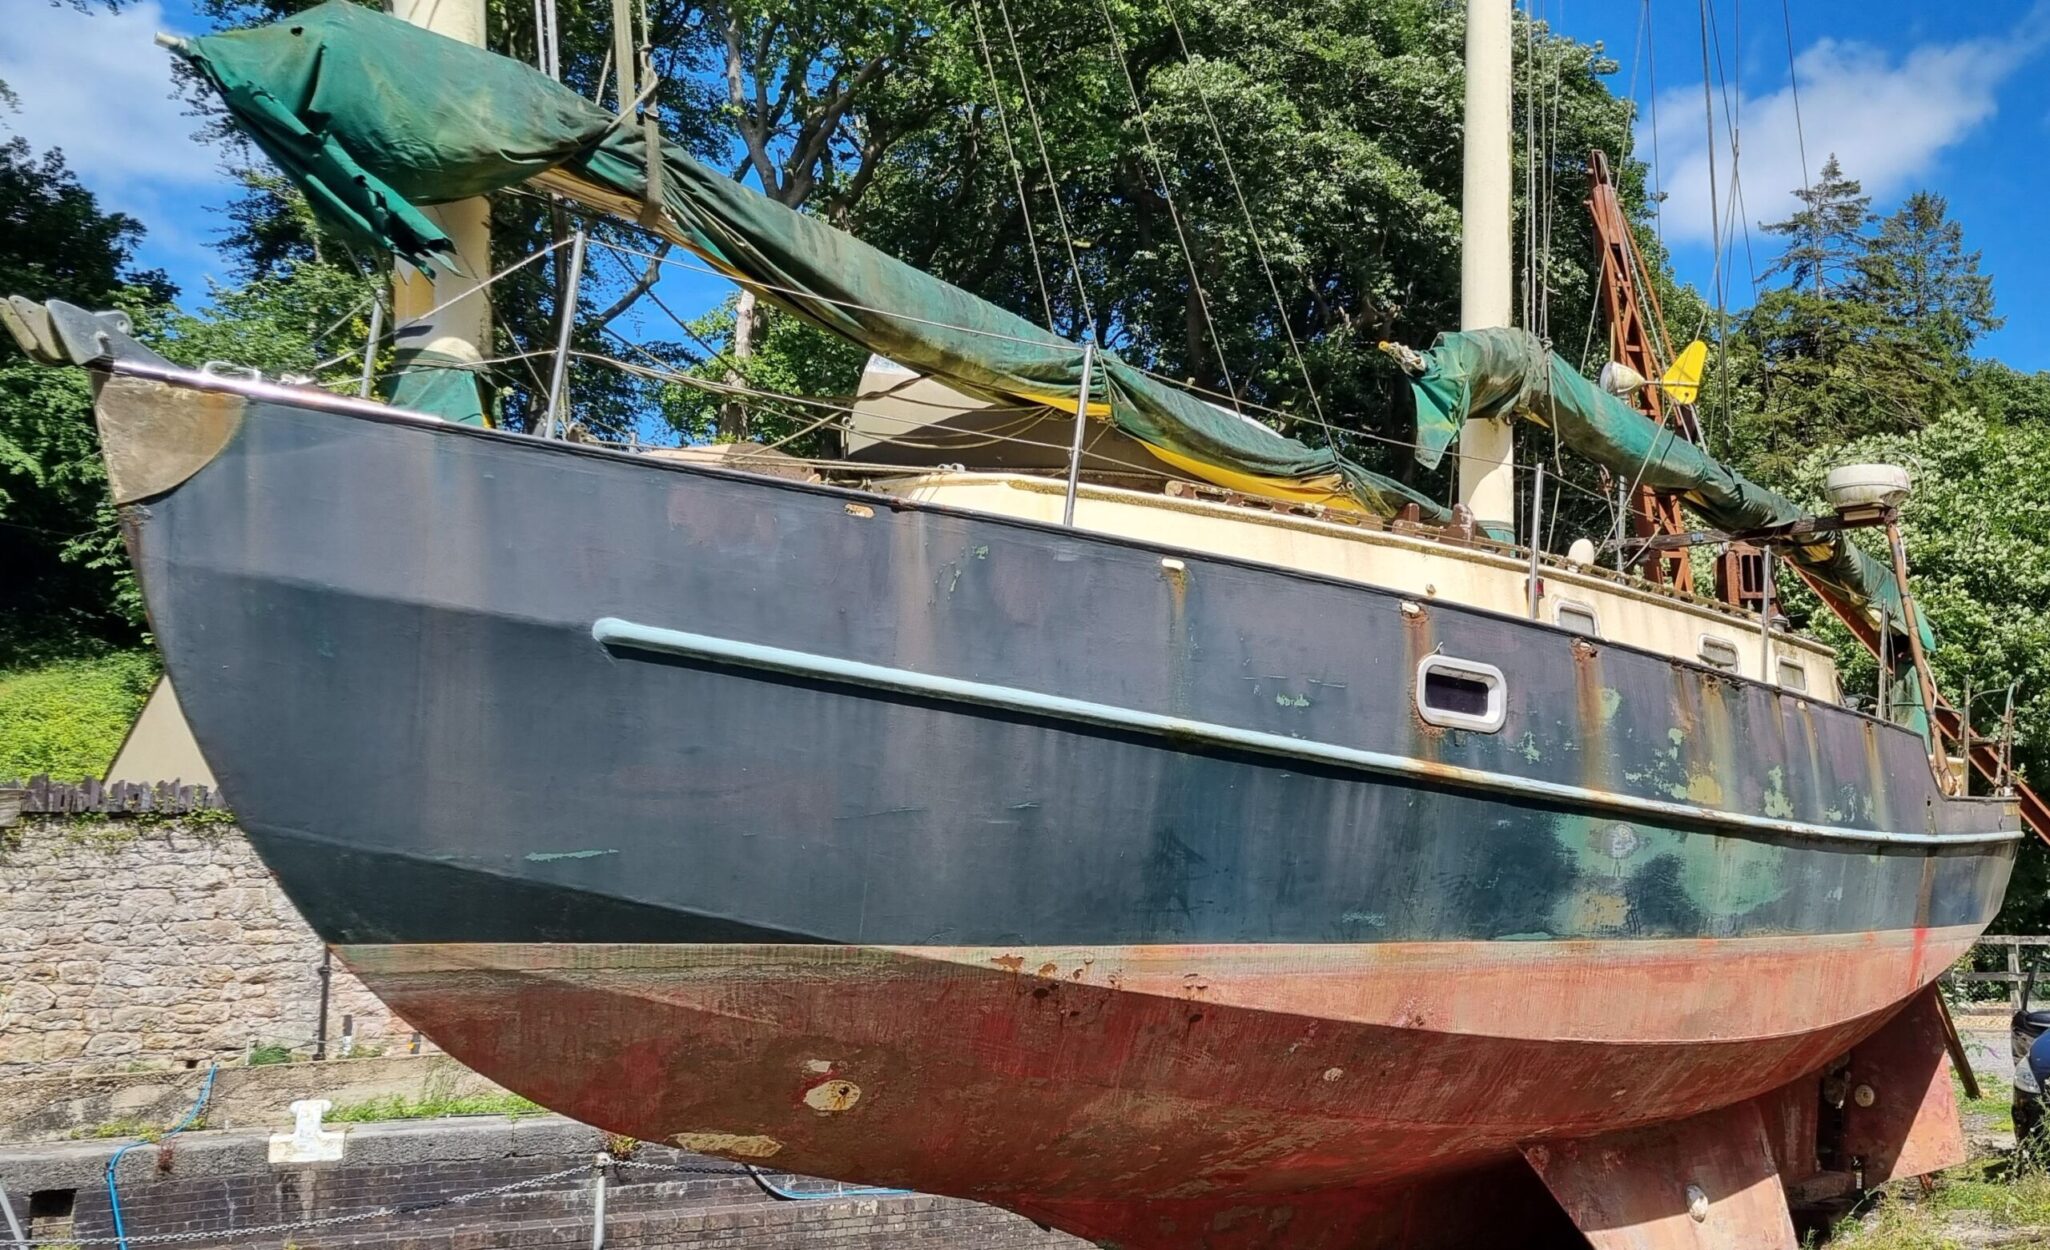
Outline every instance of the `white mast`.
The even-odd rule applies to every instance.
[[[486,294],[474,293],[490,271],[489,201],[481,197],[422,209],[453,240],[463,273],[445,273],[431,280],[402,262],[396,268],[393,297],[395,327],[424,322],[428,328],[423,334],[406,336],[405,344],[440,353],[464,362],[482,361],[490,332],[490,306]],[[486,44],[486,0],[387,0],[394,17],[479,48]],[[428,315],[440,303],[448,306]]]
[[[1463,230],[1461,256],[1461,330],[1508,327],[1512,310],[1511,187],[1512,0],[1468,0],[1464,113]],[[1513,437],[1507,421],[1469,420],[1463,428],[1458,449],[1458,499],[1472,510],[1478,524],[1514,531]]]

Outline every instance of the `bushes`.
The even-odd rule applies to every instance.
[[[104,774],[158,675],[158,659],[152,651],[130,649],[90,658],[71,659],[0,673],[0,780],[25,778],[45,773],[58,780],[73,781]]]

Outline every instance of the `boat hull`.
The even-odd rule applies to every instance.
[[[1683,1118],[1785,1085],[1871,1034],[1963,951],[1997,909],[2014,856],[2012,804],[1941,796],[1913,735],[1810,698],[1542,625],[1291,570],[1025,521],[423,422],[116,376],[99,404],[111,465],[146,465],[161,429],[186,429],[178,479],[118,492],[158,641],[197,739],[258,851],[307,918],[398,1011],[485,1075],[592,1124],[824,1175],[987,1198],[1104,1237],[1133,1202],[1204,1205],[1339,1186],[1379,1204],[1419,1201],[1436,1177],[1513,1164],[1518,1144]],[[1418,662],[1436,653],[1498,665],[1505,679],[1504,726],[1490,734],[1428,725],[1415,711]]]
[[[455,945],[345,947],[345,960],[378,993],[457,1057],[532,1097],[612,1131],[776,1166],[933,1190],[997,1203],[1088,1235],[1127,1232],[1137,1205],[1155,1221],[1236,1204],[1315,1211],[1320,1191],[1345,1191],[1351,1204],[1397,1201],[1421,1184],[1516,1164],[1520,1145],[1675,1120],[1771,1092],[1849,1051],[1972,942],[1969,929],[1832,938],[1281,947],[1025,948],[861,948],[812,945]]]

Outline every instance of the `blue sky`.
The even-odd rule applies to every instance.
[[[2050,199],[2050,6],[2017,2],[1929,5],[1903,0],[1789,4],[1802,125],[1794,126],[1787,39],[1779,5],[1721,0],[1715,7],[1721,54],[1715,108],[1722,114],[1725,88],[1740,136],[1743,205],[1759,270],[1773,251],[1755,223],[1785,217],[1795,204],[1786,192],[1802,183],[1802,140],[1811,177],[1832,150],[1885,211],[1918,187],[1940,188],[1991,272],[2006,326],[1987,341],[1984,350],[2024,369],[2050,369],[2050,248],[2044,244],[2041,205]],[[193,300],[224,270],[211,246],[229,190],[211,153],[190,139],[195,122],[171,96],[167,56],[149,42],[153,31],[200,32],[187,0],[142,0],[117,15],[86,16],[36,0],[3,0],[13,12],[0,52],[0,76],[23,97],[20,111],[0,116],[0,129],[25,136],[35,147],[61,146],[79,175],[108,205],[134,214],[150,227],[140,262],[165,268]],[[1661,174],[1668,193],[1661,225],[1682,277],[1709,291],[1711,260],[1699,6],[1672,0],[1530,0],[1539,14],[1580,39],[1603,40],[1623,67],[1613,82],[1619,93],[1634,87],[1641,106],[1640,151],[1648,158],[1654,79]],[[1749,302],[1751,265],[1740,228],[1728,255],[1732,307]],[[721,284],[684,275],[664,290],[700,309],[718,297]],[[1727,197],[1729,134],[1718,128],[1717,171]]]

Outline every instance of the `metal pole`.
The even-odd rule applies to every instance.
[[[1773,666],[1771,629],[1772,625],[1774,584],[1773,551],[1770,545],[1762,545],[1761,550],[1761,590],[1762,596],[1761,619],[1761,680],[1769,684],[1774,683],[1776,675]]]
[[[561,306],[558,310],[559,320],[558,342],[552,372],[545,416],[541,432],[543,438],[554,438],[566,399],[566,384],[570,347],[584,261],[586,234],[580,229],[572,238],[568,274]]]
[[[1917,607],[1909,590],[1904,543],[1897,522],[1889,521],[1887,531],[1893,566],[1902,602],[1912,661],[1916,671],[1925,711],[1929,718],[1931,739],[1939,761],[1944,754],[1941,731],[1935,719],[1937,697],[1932,674],[1928,666],[1919,635]],[[1943,761],[1940,771],[1946,776],[1949,772],[1947,761]]]
[[[1082,357],[1063,513],[1063,525],[1073,526],[1088,406],[1091,389],[1095,346],[1092,329],[1090,338],[1085,343]]]
[[[1890,682],[1892,633],[1890,612],[1882,601],[1877,694],[1879,716],[1890,723],[1893,719],[1891,704]]]
[[[2014,726],[2014,695],[2019,683],[2018,679],[2008,688],[2002,722],[2002,740],[1996,790],[2003,795],[2012,793],[2010,776]]]
[[[1617,487],[1617,502],[1615,532],[1616,554],[1616,571],[1623,574],[1626,565],[1623,547],[1627,501],[1627,487],[1619,481]]]
[[[1533,491],[1530,518],[1529,551],[1529,568],[1527,581],[1528,612],[1531,620],[1539,620],[1540,596],[1539,570],[1540,566],[1540,540],[1542,529],[1544,478],[1544,465],[1540,463],[1534,466]]]
[[[326,1057],[327,1025],[332,973],[331,966],[332,952],[330,947],[323,946],[322,957],[318,972],[320,984],[319,1001],[314,1058],[323,1061]]]
[[[368,398],[371,394],[373,384],[375,358],[382,332],[383,307],[382,300],[373,295],[373,303],[359,389],[359,397]]]
[[[4,1214],[5,1220],[17,1250],[27,1250],[27,1239],[7,1198],[4,1187],[0,1187],[0,1214]]]
[[[605,1238],[606,1186],[606,1167],[609,1161],[607,1154],[600,1153],[595,1156],[594,1175],[594,1221],[591,1244],[591,1250],[603,1250]]]

